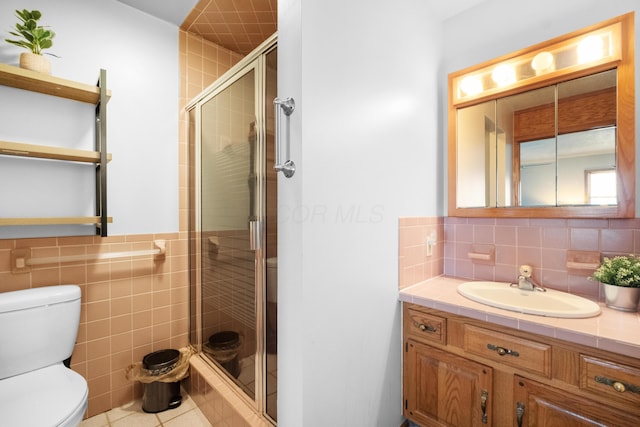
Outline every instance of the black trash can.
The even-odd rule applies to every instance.
[[[175,408],[181,405],[180,381],[172,382],[163,382],[155,381],[150,383],[144,384],[144,390],[142,404],[143,411],[149,413],[156,413]],[[173,349],[166,349],[147,354],[143,359],[143,368],[149,371],[150,376],[159,376],[170,372],[176,365],[180,358],[180,351]]]
[[[240,337],[238,332],[232,331],[224,331],[213,334],[209,338],[209,342],[210,352],[214,359],[231,375],[236,379],[240,373],[240,367],[238,355],[238,350],[240,346]]]

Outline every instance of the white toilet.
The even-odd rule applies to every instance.
[[[77,426],[82,420],[87,407],[88,395],[87,382],[82,376],[64,365],[63,361],[71,356],[76,340],[80,317],[81,297],[80,287],[73,285],[61,285],[0,293],[0,426],[40,427]]]

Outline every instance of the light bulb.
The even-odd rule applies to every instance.
[[[554,59],[553,55],[549,52],[541,52],[536,55],[533,59],[531,63],[532,68],[536,71],[536,75],[538,75],[555,70],[554,63]]]
[[[589,62],[595,61],[603,57],[603,39],[599,36],[589,36],[584,39],[579,43],[577,48],[578,58],[578,63],[583,64]]]
[[[513,67],[509,65],[504,64],[500,64],[493,70],[492,75],[492,80],[500,86],[505,86],[510,84],[515,83],[516,79],[515,71]]]
[[[482,82],[479,77],[475,76],[468,76],[463,78],[459,85],[461,89],[467,96],[471,96],[479,94],[483,91],[483,86]]]

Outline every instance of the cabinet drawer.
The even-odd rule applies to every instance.
[[[405,324],[406,332],[420,339],[435,342],[442,344],[446,344],[446,319],[436,316],[420,312],[420,311],[409,308],[407,311],[407,326]]]
[[[550,378],[551,366],[551,346],[541,343],[482,328],[464,324],[464,348],[467,352],[517,368]]]
[[[580,387],[601,396],[615,399],[621,402],[631,403],[636,409],[640,403],[640,369],[619,364],[585,355],[580,355]]]

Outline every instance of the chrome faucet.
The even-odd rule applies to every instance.
[[[532,267],[528,265],[521,265],[519,269],[518,283],[511,284],[511,286],[516,286],[520,289],[530,291],[534,291],[534,290],[542,292],[547,291],[543,287],[539,286],[535,283],[531,277],[532,275]]]

